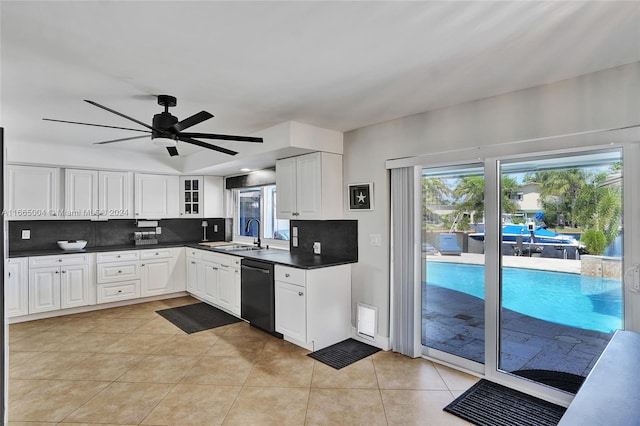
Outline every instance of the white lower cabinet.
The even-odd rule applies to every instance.
[[[97,254],[97,303],[106,303],[116,301],[126,300],[140,297],[141,293],[140,270],[140,252],[136,250],[105,252]]]
[[[90,305],[95,303],[91,289],[93,283],[90,277],[90,256],[87,254],[29,257],[29,301],[28,313],[32,314],[74,307]]]
[[[171,293],[173,290],[173,267],[174,263],[173,259],[174,255],[170,247],[165,249],[140,250],[141,292],[142,297],[158,295]]]
[[[301,342],[307,342],[306,311],[306,289],[304,285],[297,285],[279,281],[275,281],[276,322],[276,330],[282,334]]]
[[[187,283],[187,291],[193,295],[210,304],[223,309],[235,315],[240,316],[240,257],[216,253],[209,251],[188,248],[186,253]]]
[[[5,313],[7,317],[11,317],[23,315],[27,315],[29,306],[28,295],[28,280],[29,276],[28,271],[28,258],[24,257],[22,258],[10,258],[6,260],[5,267],[4,295],[5,305]]]
[[[351,265],[343,265],[307,270],[275,265],[275,313],[276,331],[283,334],[284,339],[313,351],[321,349],[348,338],[351,331]]]

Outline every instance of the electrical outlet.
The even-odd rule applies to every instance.
[[[374,246],[377,247],[381,246],[381,234],[370,234],[370,246]]]
[[[294,237],[298,237],[298,227],[294,226],[293,228],[292,226],[292,236]]]
[[[298,238],[299,237],[295,236],[291,238],[292,246],[294,247],[298,247]]]
[[[22,239],[28,240],[29,238],[30,240],[30,230],[22,230]]]
[[[218,232],[218,225],[216,224],[213,225],[213,230],[214,232]]]
[[[313,247],[314,254],[321,254],[321,243],[319,242],[314,242]]]
[[[163,232],[162,231],[161,227],[157,226],[159,227],[156,227],[156,234],[159,235]]]

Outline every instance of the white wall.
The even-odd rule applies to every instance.
[[[389,180],[385,164],[386,160],[558,135],[640,124],[640,62],[638,62],[568,80],[467,103],[370,126],[346,133],[344,140],[344,183],[373,182],[375,210],[371,212],[345,212],[345,219],[358,219],[359,243],[359,262],[352,268],[352,311],[355,315],[357,302],[361,302],[378,307],[378,330],[379,343],[389,338]],[[370,234],[382,234],[382,246],[372,247],[369,243]]]

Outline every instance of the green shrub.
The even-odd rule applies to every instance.
[[[601,231],[593,229],[589,229],[584,232],[580,238],[580,240],[585,246],[586,251],[590,254],[595,255],[599,255],[603,254],[607,246],[606,238],[605,234]]]

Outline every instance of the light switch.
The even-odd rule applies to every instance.
[[[161,227],[157,226],[159,227],[156,227],[156,234],[159,235],[160,235],[162,231]]]
[[[291,242],[292,240],[292,246],[294,247],[298,247],[298,238],[297,236],[293,236]]]
[[[30,230],[22,230],[22,239],[30,239]]]
[[[378,247],[381,246],[381,235],[379,234],[370,234],[370,246],[374,246]]]
[[[298,227],[294,226],[293,228],[292,226],[292,236],[294,237],[298,237]]]
[[[218,232],[218,225],[216,224],[213,225],[213,230],[214,232]]]
[[[314,254],[321,254],[321,243],[319,242],[314,242],[313,247]]]

